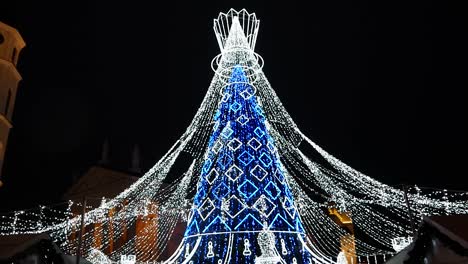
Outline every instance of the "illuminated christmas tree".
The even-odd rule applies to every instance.
[[[233,68],[231,77],[226,85],[221,102],[213,118],[213,130],[203,164],[191,216],[184,238],[184,246],[179,258],[180,262],[189,259],[194,263],[215,263],[231,259],[231,263],[278,263],[282,260],[291,263],[310,263],[311,256],[303,247],[301,241],[306,240],[302,224],[294,204],[294,199],[287,183],[274,141],[269,132],[262,108],[255,95],[255,89],[247,78],[242,65],[238,64]],[[230,32],[237,31],[240,25],[235,18]]]

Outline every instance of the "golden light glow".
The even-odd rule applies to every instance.
[[[338,220],[339,220],[341,224],[345,225],[346,224],[352,224],[352,220],[347,213],[343,213],[338,211],[336,208],[332,207],[333,208],[328,208],[328,211],[330,215],[332,215],[336,216]]]

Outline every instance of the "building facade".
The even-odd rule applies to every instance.
[[[3,184],[1,174],[9,133],[12,126],[12,115],[17,92],[18,84],[22,78],[16,67],[20,51],[25,47],[25,43],[18,31],[14,28],[0,22],[0,186]]]

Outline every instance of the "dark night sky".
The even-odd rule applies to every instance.
[[[131,147],[136,143],[140,145],[145,171],[152,166],[184,131],[201,102],[213,75],[209,61],[220,52],[212,28],[213,18],[232,7],[256,12],[261,21],[256,50],[265,60],[264,71],[284,104],[301,129],[314,141],[349,165],[385,183],[392,184],[406,183],[443,188],[468,190],[466,182],[467,116],[466,78],[467,42],[465,38],[468,22],[464,9],[446,1],[374,1],[355,3],[348,1],[307,1],[309,6],[290,1],[271,2],[236,1],[186,5],[178,1],[168,1],[165,6],[150,7],[154,1],[101,4],[65,1],[54,3],[47,1],[9,1],[0,5],[0,20],[18,29],[28,45],[20,55],[18,68],[23,77],[17,97],[3,175],[4,186],[0,190],[0,212],[58,202],[74,177],[97,162],[103,140],[109,137],[113,166],[124,169],[129,166]]]

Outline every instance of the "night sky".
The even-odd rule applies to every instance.
[[[211,59],[220,52],[211,26],[219,12],[227,12],[231,7],[255,12],[261,21],[256,50],[265,60],[264,72],[289,112],[302,131],[322,147],[351,166],[385,183],[393,185],[404,183],[430,187],[468,190],[466,166],[467,162],[467,77],[467,18],[465,9],[447,1],[372,1],[357,3],[349,1],[305,1],[309,6],[291,1],[236,1],[224,2],[190,1],[189,5],[176,1],[164,1],[164,7],[153,1],[124,1],[98,5],[84,1],[3,1],[0,5],[0,20],[18,29],[27,45],[20,55],[18,68],[23,77],[18,92],[2,178],[5,185],[0,188],[0,212],[60,202],[63,194],[72,183],[74,177],[79,176],[98,161],[103,140],[109,138],[112,167],[123,170],[130,166],[130,154],[134,144],[139,144],[142,154],[142,167],[146,171],[161,157],[186,129],[200,104],[213,76],[210,66]]]

